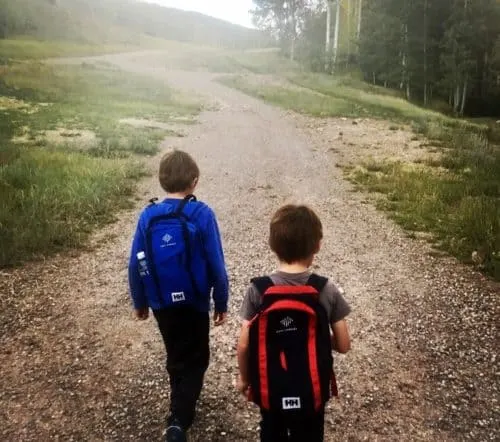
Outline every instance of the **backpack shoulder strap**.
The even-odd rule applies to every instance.
[[[312,273],[309,278],[306,284],[307,285],[311,286],[316,289],[319,293],[321,293],[325,287],[328,281],[328,278],[320,276],[314,273]]]
[[[179,204],[174,213],[177,216],[183,214],[184,207],[185,207],[188,202],[195,201],[193,202],[197,201],[196,197],[194,195],[190,194],[191,195],[187,195]]]
[[[269,276],[265,276],[263,277],[258,277],[251,279],[251,283],[253,283],[257,289],[260,294],[263,295],[270,287],[274,286],[274,282],[272,280]]]

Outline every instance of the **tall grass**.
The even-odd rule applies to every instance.
[[[128,199],[135,189],[134,180],[140,177],[144,171],[141,167],[128,161],[101,159],[97,161],[83,154],[44,151],[29,149],[20,152],[18,157],[6,165],[0,166],[0,244],[0,266],[14,265],[25,260],[68,247],[79,246],[95,226],[113,220],[117,210],[127,206]]]
[[[119,123],[122,118],[152,118],[167,122],[183,115],[194,115],[200,107],[194,103],[180,101],[176,93],[161,82],[125,73],[109,67],[85,64],[80,66],[49,66],[35,62],[11,63],[4,64],[0,84],[0,102],[7,106],[0,114],[0,268],[70,247],[81,245],[91,230],[97,226],[113,220],[118,210],[127,206],[135,188],[135,181],[146,172],[136,155],[154,155],[158,150],[158,145],[169,130],[133,127]],[[65,137],[58,143],[45,137],[45,130],[58,128],[71,131],[71,138]],[[95,143],[88,145],[73,135],[84,129],[91,130],[97,136]],[[14,143],[12,137],[21,135],[23,141]]]

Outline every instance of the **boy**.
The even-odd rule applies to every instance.
[[[167,194],[165,200],[157,204],[153,203],[141,213],[133,242],[129,265],[129,286],[137,320],[147,320],[151,308],[157,322],[167,351],[167,370],[169,374],[171,393],[170,413],[167,423],[166,441],[186,441],[185,432],[191,427],[195,414],[195,407],[201,391],[205,372],[209,364],[209,324],[210,294],[212,290],[215,307],[214,323],[217,327],[225,322],[228,302],[228,282],[218,225],[213,211],[205,204],[196,200],[193,194],[199,179],[199,169],[192,157],[184,152],[175,150],[162,157],[159,170],[159,182]]]
[[[307,286],[311,280],[324,280],[323,286],[314,293],[319,293],[319,298],[314,298],[319,312],[324,317],[327,354],[327,371],[331,365],[331,348],[342,354],[350,351],[350,338],[345,318],[350,312],[350,308],[344,299],[339,289],[330,281],[312,274],[310,270],[314,257],[319,251],[322,238],[322,224],[316,214],[306,206],[286,205],[278,210],[273,217],[270,226],[269,245],[280,261],[278,271],[270,275],[269,285],[275,284],[275,293],[286,291],[286,286]],[[268,411],[261,406],[261,442],[302,441],[316,442],[323,441],[324,431],[324,400],[319,402],[317,409],[307,413],[300,410],[290,417],[285,410],[285,401],[282,409]],[[238,359],[240,374],[238,390],[248,396],[251,377],[250,368],[251,355],[249,346],[251,329],[250,322],[262,310],[263,296],[255,281],[248,289],[241,310],[243,322],[238,347]],[[292,317],[286,317],[278,325],[278,333],[289,330],[295,330]],[[290,358],[296,359],[301,349],[297,344],[296,335],[290,333],[292,341],[287,341],[292,348]],[[284,375],[279,379],[273,379],[268,359],[266,386],[274,383],[283,383]],[[283,350],[281,355],[283,370],[288,370]],[[328,323],[331,327],[331,347],[329,342],[330,334]],[[287,405],[300,407],[292,401]],[[267,355],[274,349],[267,347]],[[327,322],[324,312],[329,317]],[[271,292],[266,291],[266,296]],[[326,390],[328,396],[328,384]]]

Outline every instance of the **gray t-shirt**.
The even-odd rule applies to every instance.
[[[327,284],[320,294],[319,298],[320,302],[327,312],[330,324],[340,321],[345,318],[351,311],[351,309],[343,297],[343,291],[330,280],[328,280]],[[240,312],[240,316],[245,320],[251,320],[258,312],[262,302],[262,297],[255,286],[251,284],[248,289],[243,302]],[[275,285],[290,285],[292,286],[305,285],[311,273],[310,271],[294,274],[278,271],[270,275]]]

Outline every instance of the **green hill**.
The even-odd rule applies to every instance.
[[[138,44],[146,37],[196,43],[206,45],[231,48],[248,48],[264,46],[266,42],[264,35],[259,31],[236,25],[198,13],[184,11],[131,0],[14,0],[0,0],[0,39],[24,37],[46,40],[63,40],[77,43],[96,44]]]

